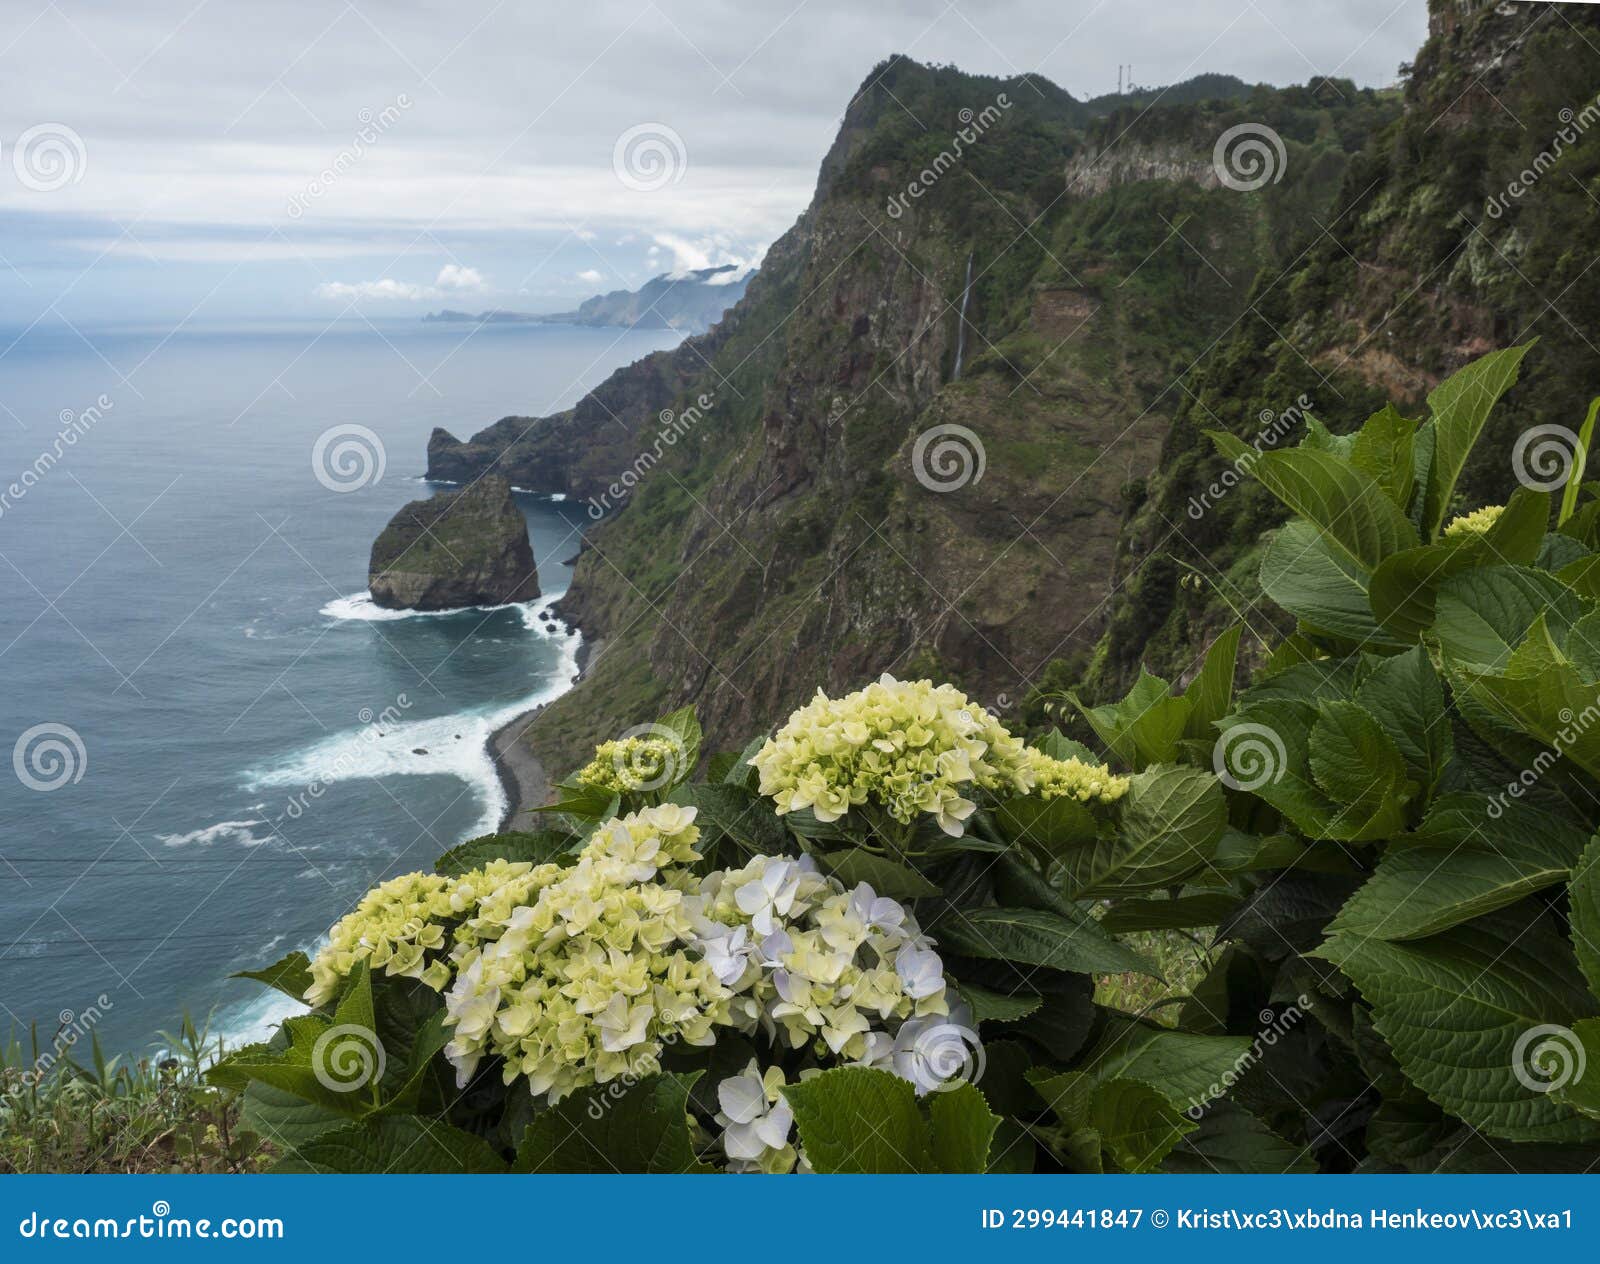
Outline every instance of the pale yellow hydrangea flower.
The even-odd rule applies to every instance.
[[[1465,536],[1471,534],[1482,534],[1494,525],[1506,507],[1497,505],[1484,507],[1467,514],[1457,516],[1446,525],[1442,535],[1447,538]]]
[[[317,1008],[334,998],[344,980],[363,959],[389,975],[416,978],[438,991],[449,979],[449,969],[441,959],[425,965],[425,953],[446,947],[444,921],[452,915],[450,896],[451,880],[435,874],[408,873],[389,880],[367,892],[355,909],[331,928],[328,941],[311,962],[312,985],[305,992],[306,1003]]]
[[[575,775],[580,784],[619,794],[637,792],[643,789],[656,787],[668,779],[683,756],[682,749],[667,739],[650,737],[628,737],[603,742],[596,747],[594,758]]]
[[[1074,756],[1064,760],[1057,759],[1030,747],[1026,757],[1035,779],[1035,792],[1044,800],[1067,797],[1083,802],[1113,803],[1127,793],[1130,783],[1129,777],[1113,775],[1106,768],[1088,763]]]
[[[582,851],[575,865],[513,907],[497,909],[491,918],[481,908],[472,943],[459,955],[457,980],[446,995],[446,1022],[455,1032],[445,1051],[464,1086],[484,1056],[503,1057],[505,1082],[525,1077],[532,1092],[553,1102],[587,1084],[655,1072],[665,1043],[712,1044],[714,1026],[726,1021],[730,992],[690,947],[695,932],[684,897],[697,883],[686,866],[697,859],[695,809],[664,805],[605,822]]]
[[[760,774],[760,792],[772,798],[780,815],[809,808],[821,822],[834,822],[870,799],[885,808],[895,820],[908,825],[921,813],[932,814],[943,832],[959,837],[976,805],[962,793],[971,786],[1025,793],[1034,783],[1023,745],[991,715],[949,684],[935,686],[931,681],[901,682],[886,674],[877,683],[835,700],[819,691],[812,702],[799,709],[750,761]]]

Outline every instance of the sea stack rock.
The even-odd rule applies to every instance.
[[[523,516],[513,500],[509,483],[503,478],[486,474],[461,490],[407,503],[393,518],[374,543],[369,564],[369,588],[374,604],[391,609],[436,610],[527,601],[540,596],[536,567]]]

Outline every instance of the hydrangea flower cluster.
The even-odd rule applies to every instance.
[[[1031,747],[1027,752],[1027,760],[1034,777],[1034,791],[1044,800],[1068,797],[1084,802],[1113,803],[1127,793],[1130,783],[1129,777],[1113,775],[1106,768],[1088,763],[1074,756],[1064,760],[1054,758]]]
[[[1442,533],[1444,537],[1449,538],[1484,533],[1494,525],[1504,510],[1504,506],[1495,505],[1481,508],[1470,513],[1457,516],[1446,525]]]
[[[665,804],[604,823],[581,852],[576,864],[533,892],[530,901],[477,914],[476,942],[457,957],[457,979],[446,995],[446,1022],[455,1032],[445,1051],[464,1086],[485,1054],[503,1057],[506,1083],[525,1076],[533,1093],[554,1102],[583,1085],[656,1070],[666,1041],[711,1045],[714,1025],[727,1021],[730,992],[691,947],[696,931],[685,899],[696,883],[686,866],[697,859],[695,809]]]
[[[760,792],[774,799],[779,815],[810,808],[820,822],[833,822],[870,799],[882,804],[894,819],[908,825],[921,813],[933,814],[944,833],[959,837],[976,805],[962,793],[968,786],[1028,792],[1033,782],[1025,745],[982,708],[952,686],[924,680],[903,683],[886,674],[871,686],[834,700],[819,692],[812,702],[799,709],[750,761],[760,774]]]
[[[743,1072],[720,1081],[716,1089],[719,1108],[714,1120],[722,1127],[721,1142],[731,1171],[777,1174],[812,1170],[792,1138],[794,1113],[781,1092],[788,1082],[783,1069],[774,1065],[763,1072],[753,1058]]]
[[[594,758],[575,775],[580,784],[619,794],[632,793],[659,786],[668,779],[682,757],[682,749],[666,738],[633,736],[603,742],[596,747]]]
[[[450,980],[449,967],[441,958],[427,964],[424,954],[446,947],[444,919],[451,917],[450,878],[417,872],[405,874],[381,883],[364,896],[355,909],[332,927],[327,943],[311,962],[312,983],[305,993],[306,1003],[317,1008],[334,998],[344,980],[363,959],[389,975],[416,978],[438,991]]]

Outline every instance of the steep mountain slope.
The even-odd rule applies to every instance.
[[[1353,162],[1303,256],[1259,276],[1242,319],[1182,381],[1180,406],[1157,472],[1122,535],[1111,623],[1087,679],[1090,693],[1120,692],[1144,663],[1163,675],[1184,676],[1215,631],[1244,611],[1264,631],[1256,574],[1262,533],[1282,520],[1280,512],[1249,480],[1194,516],[1191,506],[1226,468],[1202,431],[1221,427],[1247,438],[1304,394],[1334,431],[1348,431],[1389,398],[1419,413],[1426,394],[1445,375],[1486,350],[1539,337],[1539,345],[1524,361],[1521,383],[1498,410],[1462,485],[1462,508],[1503,501],[1515,482],[1509,454],[1520,434],[1539,424],[1577,428],[1600,377],[1600,133],[1600,13],[1591,6],[1432,0],[1429,40],[1416,58],[1401,118],[1373,138]],[[1280,444],[1299,441],[1295,427],[1277,435]]]
[[[604,645],[582,685],[542,714],[531,741],[556,771],[573,765],[588,743],[694,699],[714,740],[769,725],[817,687],[842,688],[882,672],[939,671],[1003,711],[1035,689],[1051,661],[1089,650],[1101,635],[1121,525],[1184,400],[1181,374],[1237,322],[1259,270],[1291,263],[1363,139],[1395,116],[1396,101],[1340,81],[1199,104],[1121,104],[1102,116],[1040,78],[1000,81],[894,59],[875,70],[848,109],[808,210],[770,250],[744,299],[709,333],[623,369],[568,413],[542,419],[506,418],[462,443],[440,430],[428,446],[431,475],[465,480],[491,468],[519,484],[588,500],[596,518],[561,611]],[[1222,184],[1212,158],[1218,136],[1239,124],[1269,125],[1285,146],[1281,178],[1249,193]]]

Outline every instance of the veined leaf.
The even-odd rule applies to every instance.
[[[1269,598],[1313,630],[1335,635],[1373,647],[1402,648],[1408,643],[1381,627],[1373,614],[1367,592],[1368,577],[1357,565],[1332,550],[1313,525],[1296,519],[1278,530],[1267,544],[1259,572],[1262,589]]]
[[[1217,636],[1207,651],[1201,669],[1183,695],[1191,704],[1183,735],[1188,738],[1209,741],[1214,738],[1214,724],[1227,713],[1232,699],[1238,647],[1244,624],[1235,624]]]
[[[426,1120],[416,1116],[396,1115],[372,1118],[322,1134],[302,1144],[273,1170],[278,1173],[421,1174],[493,1174],[506,1172],[507,1166],[483,1139],[436,1120]]]
[[[1579,965],[1591,991],[1600,997],[1600,835],[1596,835],[1588,844],[1577,862],[1569,890],[1571,936]]]
[[[883,1070],[848,1066],[827,1071],[782,1090],[794,1111],[800,1141],[814,1169],[820,1173],[878,1174],[941,1171],[983,1172],[999,1118],[990,1112],[980,1092],[968,1083],[936,1096],[925,1120],[910,1083]]]
[[[1376,719],[1398,749],[1413,777],[1421,784],[1426,799],[1443,776],[1455,747],[1443,687],[1428,655],[1420,646],[1408,652],[1381,660],[1356,690],[1355,700]]]
[[[309,960],[304,952],[297,950],[288,954],[270,966],[257,971],[241,971],[229,977],[255,980],[284,993],[303,1003],[305,994],[312,984]]]
[[[1418,423],[1400,415],[1391,404],[1386,406],[1368,418],[1354,438],[1350,453],[1352,464],[1375,481],[1403,513],[1409,507],[1415,476],[1413,451]]]
[[[486,835],[463,842],[435,860],[435,872],[446,877],[458,877],[495,859],[538,864],[571,860],[570,852],[580,840],[575,836],[556,829]]]
[[[1404,828],[1404,809],[1415,787],[1405,780],[1405,764],[1393,741],[1371,715],[1357,703],[1331,699],[1318,704],[1318,716],[1309,737],[1309,762],[1315,782],[1339,808],[1324,830],[1325,837],[1349,841],[1367,841],[1386,838]]]
[[[1328,543],[1364,573],[1368,573],[1388,556],[1419,544],[1417,532],[1403,512],[1373,478],[1332,453],[1305,448],[1259,453],[1225,431],[1208,432],[1224,455],[1237,462],[1244,460],[1250,473],[1297,515],[1313,525]]]
[[[1514,649],[1523,642],[1536,620],[1545,615],[1548,626],[1560,636],[1592,607],[1553,576],[1521,567],[1499,566],[1466,571],[1447,580],[1438,591],[1434,630],[1446,659],[1480,672],[1498,673],[1505,670]]]
[[[1044,1001],[1037,993],[1006,994],[963,981],[957,986],[962,998],[972,1011],[974,1023],[995,1022],[1001,1023],[1017,1021],[1037,1011]]]
[[[1080,1060],[1081,1069],[1101,1080],[1124,1079],[1138,1080],[1158,1087],[1172,1104],[1182,1110],[1202,1105],[1226,1092],[1225,1077],[1230,1084],[1251,1044],[1250,1037],[1201,1035],[1157,1027],[1140,1021],[1115,1018],[1097,1043]]]
[[[877,894],[900,900],[907,900],[937,896],[940,889],[910,866],[858,849],[848,849],[834,852],[815,853],[819,865],[849,888],[864,882],[870,885]]]
[[[1297,1145],[1277,1135],[1264,1123],[1242,1107],[1225,1100],[1212,1103],[1200,1117],[1196,1130],[1185,1137],[1162,1164],[1163,1172],[1201,1175],[1224,1174],[1305,1174],[1317,1170],[1308,1147]]]
[[[1073,850],[1095,840],[1099,826],[1087,807],[1074,799],[1063,797],[1047,800],[1028,796],[1007,800],[994,808],[994,816],[1002,834],[1008,841],[1033,848],[1053,857],[1064,857]]]
[[[1520,362],[1533,342],[1487,354],[1453,374],[1429,394],[1428,401],[1435,432],[1434,449],[1425,492],[1421,535],[1433,539],[1448,509],[1459,475],[1494,405],[1516,379]]]
[[[1526,903],[1485,916],[1420,941],[1394,942],[1357,934],[1336,934],[1314,953],[1334,963],[1355,983],[1373,1009],[1375,1023],[1410,1080],[1440,1106],[1489,1135],[1513,1140],[1563,1142],[1600,1140],[1600,1127],[1517,1075],[1518,1059],[1525,1056],[1527,1033],[1543,1026],[1566,1027],[1600,1009],[1600,1003],[1588,994],[1570,953],[1537,906]]]
[[[537,1116],[528,1127],[518,1148],[515,1170],[522,1173],[649,1173],[658,1174],[705,1173],[713,1170],[696,1158],[687,1112],[690,1092],[701,1072],[686,1074],[656,1074],[625,1087],[623,1081],[583,1088]]]
[[[1180,697],[1174,697],[1167,682],[1142,670],[1139,678],[1126,696],[1116,703],[1093,707],[1086,706],[1074,697],[1073,702],[1108,748],[1122,761],[1140,769],[1148,763],[1169,761],[1176,758],[1179,740],[1183,735],[1192,704]]]
[[[1109,935],[1086,912],[1078,922],[1045,910],[986,907],[966,910],[951,909],[940,915],[933,932],[940,947],[967,956],[1045,967],[1084,974],[1139,972],[1159,978],[1158,970],[1141,956]]]
[[[1558,525],[1564,525],[1572,516],[1576,508],[1577,499],[1587,465],[1587,455],[1591,447],[1597,416],[1600,412],[1600,397],[1596,397],[1590,404],[1585,420],[1580,429],[1573,465],[1568,474],[1561,503]]]
[[[1211,774],[1187,767],[1160,764],[1133,775],[1128,792],[1121,801],[1120,824],[1115,834],[1075,849],[1061,860],[1067,893],[1074,898],[1171,886],[1204,865],[1211,856],[1226,824],[1227,810],[1220,784]]]
[[[1070,1133],[1093,1133],[1105,1154],[1124,1172],[1142,1173],[1154,1170],[1179,1142],[1199,1125],[1178,1110],[1155,1086],[1132,1079],[1103,1080],[1076,1070],[1053,1075],[1037,1070],[1029,1074],[1030,1081]]]

